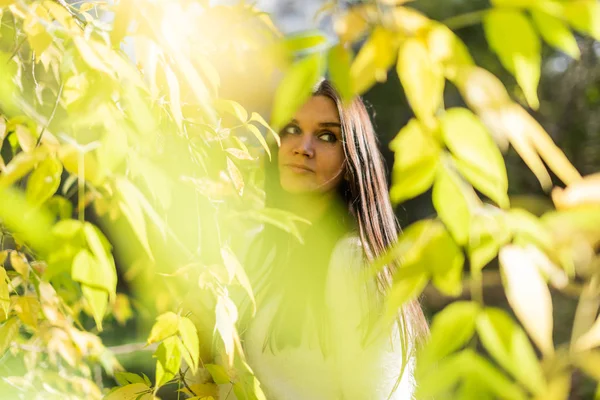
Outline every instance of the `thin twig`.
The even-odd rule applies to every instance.
[[[36,145],[36,147],[40,145],[43,136],[45,132],[49,126],[54,117],[56,111],[61,97],[64,86],[64,82],[61,82],[57,96],[53,108],[49,117],[46,123],[43,127],[39,137],[38,138]]]
[[[107,346],[107,350],[111,351],[113,354],[118,355],[124,354],[141,351],[155,351],[157,347],[157,344],[152,344],[148,345],[145,341],[140,343],[131,343],[123,345],[108,347]]]
[[[481,23],[483,16],[490,10],[486,9],[484,10],[480,10],[454,16],[444,20],[441,22],[449,28],[454,31],[470,26]]]
[[[179,371],[180,381],[183,382],[184,385],[186,389],[190,392],[193,397],[198,396],[190,387],[185,379],[184,375],[181,369]]]

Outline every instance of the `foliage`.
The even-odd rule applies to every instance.
[[[347,8],[331,4],[339,43],[332,43],[315,31],[282,40],[268,18],[250,6],[210,6],[204,1],[157,1],[85,2],[79,8],[52,1],[0,0],[0,136],[2,145],[0,213],[4,228],[0,272],[0,348],[12,373],[3,379],[23,397],[102,397],[97,365],[120,384],[105,397],[112,399],[153,398],[163,385],[177,385],[177,390],[195,398],[218,398],[218,385],[232,385],[237,398],[265,398],[245,358],[237,329],[240,301],[234,294],[255,301],[241,260],[255,226],[268,222],[299,237],[297,216],[263,207],[261,163],[279,137],[260,114],[262,98],[243,106],[235,101],[258,94],[236,80],[230,65],[247,65],[259,89],[271,86],[271,77],[284,72],[275,92],[271,120],[274,129],[280,127],[307,98],[314,83],[325,71],[346,100],[384,80],[394,66],[415,117],[398,134],[391,145],[395,155],[390,196],[397,204],[432,189],[432,200],[439,217],[409,225],[388,257],[399,257],[403,262],[387,299],[388,317],[430,283],[447,296],[458,296],[469,284],[473,299],[449,304],[432,322],[431,338],[418,356],[419,397],[567,399],[572,371],[577,368],[599,380],[600,322],[597,318],[599,289],[600,181],[597,175],[582,177],[534,118],[514,100],[494,75],[475,64],[467,48],[448,25],[433,20],[401,1],[362,2]],[[478,15],[490,47],[521,88],[528,107],[537,108],[542,40],[576,58],[579,53],[571,29],[600,40],[600,5],[594,0],[495,1]],[[125,322],[131,315],[130,305],[157,317],[145,341],[156,357],[155,379],[125,372],[98,335],[107,325]],[[549,191],[557,209],[538,218],[522,210],[510,208],[506,170],[501,151],[508,141]],[[570,344],[553,344],[553,311],[549,286],[580,298]],[[516,318],[483,304],[481,270],[498,255],[505,291]],[[444,108],[444,90],[449,82],[457,87],[469,108]],[[133,42],[135,66],[122,49]],[[97,15],[114,11],[114,22],[107,23]],[[131,299],[124,293],[122,281],[135,288]],[[554,187],[548,169],[567,186]],[[484,347],[487,357],[475,351],[477,342]],[[470,278],[463,279],[465,264]]]

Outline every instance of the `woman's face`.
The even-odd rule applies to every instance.
[[[318,95],[310,98],[299,110],[289,124],[285,126],[281,132],[281,144],[278,154],[278,163],[281,187],[287,192],[297,194],[328,193],[336,189],[344,177],[344,164],[345,158],[342,141],[342,135],[339,115],[336,105],[333,100],[325,96]]]

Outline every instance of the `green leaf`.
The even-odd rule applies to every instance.
[[[88,66],[98,71],[103,72],[112,77],[114,76],[114,72],[102,59],[94,49],[94,47],[103,45],[91,40],[88,41],[84,39],[83,35],[77,35],[73,37],[73,41],[81,56]]]
[[[452,156],[452,159],[456,168],[462,177],[468,181],[474,188],[493,201],[500,207],[505,209],[510,206],[510,200],[508,196],[507,189],[503,185],[499,183],[492,177],[486,174],[480,168],[456,158]],[[504,161],[502,165],[504,166]]]
[[[37,60],[42,54],[51,44],[53,40],[53,36],[47,32],[43,23],[37,21],[44,20],[44,22],[49,23],[49,16],[44,7],[37,7],[35,11],[28,14],[23,23],[23,29],[27,35],[27,39],[31,48],[36,54]]]
[[[29,178],[27,183],[26,196],[27,200],[33,204],[40,205],[50,198],[56,191],[60,184],[63,168],[61,162],[53,157],[48,157],[39,164]]]
[[[350,68],[350,74],[352,83],[351,87],[353,92],[360,95],[365,92],[377,82],[382,82],[386,81],[388,71],[394,62],[398,44],[397,36],[392,32],[377,25],[356,56]]]
[[[248,277],[244,269],[238,260],[235,254],[228,248],[221,248],[221,255],[226,268],[231,276],[236,278],[240,285],[243,287],[252,303],[253,309],[253,316],[256,311],[256,304],[251,285]]]
[[[347,48],[341,44],[338,44],[330,49],[328,53],[328,61],[329,79],[338,92],[344,104],[348,104],[354,95],[352,84],[352,78],[350,73],[353,55],[350,49]]]
[[[471,270],[473,274],[477,274],[492,260],[496,257],[501,247],[506,244],[511,237],[510,232],[506,224],[500,215],[491,213],[478,213],[473,216],[471,221],[468,245],[467,247],[470,263]]]
[[[271,118],[272,127],[277,130],[290,120],[295,113],[305,102],[311,95],[313,87],[317,82],[322,73],[324,63],[320,54],[314,54],[306,57],[289,68],[277,89],[274,97]]]
[[[434,317],[431,326],[431,336],[418,357],[418,367],[426,369],[433,367],[435,363],[466,345],[473,336],[475,332],[475,323],[481,310],[480,306],[477,303],[468,301],[457,301],[447,306]]]
[[[495,398],[499,398],[515,400],[524,400],[528,398],[520,387],[509,379],[486,359],[470,350],[466,350],[470,356],[464,361],[468,363],[469,367],[469,375],[476,379],[486,386],[489,390],[495,394]]]
[[[503,66],[515,77],[525,96],[530,107],[536,110],[539,106],[537,90],[540,77],[541,61],[541,47],[540,40],[530,21],[520,11],[508,9],[494,9],[485,14],[483,23],[486,37],[490,47],[498,55]]]
[[[433,277],[433,284],[446,295],[453,296],[459,295],[462,290],[462,272],[464,261],[464,255],[441,222],[434,220],[423,220],[409,226],[403,233],[394,249],[395,256],[401,257],[402,267],[398,272],[398,278],[404,278],[403,269],[411,269],[426,272]]]
[[[149,257],[153,258],[152,252],[150,246],[146,229],[146,222],[144,216],[144,209],[139,200],[142,195],[134,185],[128,180],[124,178],[117,178],[116,183],[117,188],[120,193],[120,198],[118,203],[121,211],[128,221],[137,238]]]
[[[225,384],[230,383],[230,379],[228,374],[226,370],[223,366],[214,364],[205,364],[205,367],[212,377],[215,383],[220,384]]]
[[[158,347],[153,357],[157,358],[156,371],[156,380],[155,389],[157,389],[172,379],[178,374],[181,364],[181,343],[179,338],[175,336],[172,336],[165,339]]]
[[[83,232],[84,223],[78,220],[69,219],[65,219],[58,222],[53,226],[52,230],[52,234],[60,238],[65,239],[71,239]]]
[[[102,400],[151,400],[155,397],[152,394],[152,389],[147,385],[143,383],[135,383],[120,387],[106,395]]]
[[[98,262],[99,270],[99,275],[96,277],[101,280],[101,287],[105,288],[112,297],[116,294],[117,276],[115,264],[111,254],[110,253],[110,245],[107,239],[98,228],[90,223],[86,222],[83,227],[84,234],[89,247]]]
[[[420,271],[411,275],[401,274],[403,275],[397,274],[392,286],[386,298],[386,317],[391,321],[397,318],[398,310],[409,301],[418,298],[428,283],[428,275],[427,271]]]
[[[0,355],[4,355],[5,351],[10,347],[11,343],[13,343],[15,339],[18,334],[20,326],[20,322],[18,318],[9,318],[0,328]]]
[[[444,223],[458,244],[463,246],[467,242],[471,219],[471,214],[469,202],[469,197],[474,196],[456,173],[445,166],[440,165],[438,168],[432,194],[433,204],[440,218]]]
[[[47,155],[47,149],[39,147],[29,153],[23,152],[18,153],[9,163],[6,168],[0,176],[0,189],[8,187],[22,178],[30,172],[38,161],[45,159]]]
[[[215,312],[216,316],[216,328],[224,344],[225,351],[229,359],[229,365],[233,363],[234,350],[235,350],[234,346],[237,334],[236,333],[235,325],[238,315],[237,309],[234,303],[228,297],[218,296]]]
[[[444,141],[453,154],[461,163],[466,173],[465,176],[476,188],[489,197],[502,207],[508,207],[508,182],[506,170],[503,158],[498,148],[492,138],[483,125],[471,111],[463,108],[451,108],[441,118],[441,129]]]
[[[494,308],[486,308],[477,319],[477,331],[483,345],[499,364],[509,372],[534,394],[538,395],[542,393],[546,385],[543,372],[534,350],[526,334],[503,310]]]
[[[600,40],[600,4],[595,0],[580,0],[578,1],[572,1],[564,3],[564,14],[569,23],[577,30],[592,37],[597,40]]]
[[[174,335],[178,333],[179,327],[179,316],[172,312],[167,312],[157,317],[157,321],[153,326],[147,341],[148,344],[158,342],[166,338]]]
[[[28,279],[30,268],[28,261],[24,254],[20,253],[16,251],[11,251],[10,255],[10,259],[11,265],[15,271],[17,271],[23,278]]]
[[[390,146],[395,156],[392,174],[392,184],[390,195],[393,202],[398,203],[416,196],[430,188],[433,183],[439,160],[440,150],[439,146],[417,119],[411,119],[407,125],[403,127],[395,138],[391,141]]]
[[[183,352],[183,357],[194,373],[195,373],[198,368],[200,354],[198,333],[194,324],[188,317],[180,317],[178,329],[181,337],[182,343],[186,351]]]
[[[97,327],[99,331],[103,331],[102,324],[102,320],[106,312],[108,304],[108,292],[103,289],[100,289],[96,287],[86,285],[82,285],[82,292],[88,303],[92,311],[93,316]]]
[[[261,115],[253,111],[250,119],[249,122],[256,122],[260,124],[268,130],[270,131],[274,138],[278,146],[280,145],[280,138],[278,134],[264,119]]]
[[[522,209],[512,209],[508,212],[507,219],[509,227],[513,234],[522,241],[529,242],[539,245],[543,249],[547,251],[551,251],[555,249],[556,245],[554,240],[548,229],[534,215],[527,211]]]
[[[122,371],[117,371],[114,376],[117,383],[121,386],[125,386],[129,384],[138,383],[145,383],[144,379],[140,375],[133,373]]]
[[[580,59],[580,51],[576,40],[573,34],[562,20],[554,16],[548,14],[542,11],[532,10],[531,14],[534,22],[543,39],[550,45],[560,50],[575,59]]]
[[[270,160],[271,158],[271,152],[269,147],[265,139],[262,134],[256,126],[249,123],[244,125],[256,138],[267,153],[269,157]]]
[[[327,38],[324,34],[320,32],[315,30],[310,31],[298,33],[285,37],[284,42],[284,46],[286,51],[292,54],[304,51],[305,50],[313,48],[318,47],[327,43]]]
[[[554,350],[552,335],[553,323],[551,295],[547,285],[534,262],[530,259],[525,250],[514,245],[508,245],[501,249],[499,256],[504,287],[507,298],[512,309],[533,340],[545,356],[553,356]]]
[[[231,181],[235,189],[239,196],[243,196],[244,186],[244,182],[243,177],[241,173],[237,167],[229,157],[226,157],[227,163],[227,171]]]
[[[218,99],[215,103],[216,110],[222,113],[227,113],[237,118],[241,123],[245,124],[248,120],[248,114],[244,107],[235,101],[223,99]]]
[[[398,56],[397,69],[397,73],[408,101],[416,116],[421,120],[427,122],[435,115],[442,103],[444,87],[445,82],[442,67],[433,61],[425,44],[417,38],[411,38],[404,41],[401,46]]]
[[[0,307],[2,308],[4,315],[8,315],[9,310],[11,301],[10,300],[10,296],[8,284],[8,279],[6,271],[3,267],[0,266]]]

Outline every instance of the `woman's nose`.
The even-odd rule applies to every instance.
[[[314,147],[312,137],[309,135],[301,135],[298,140],[294,148],[294,154],[302,155],[310,158],[314,156]]]

